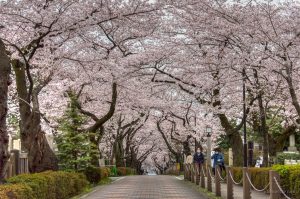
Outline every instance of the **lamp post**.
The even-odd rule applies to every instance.
[[[246,76],[246,72],[244,67],[243,69],[243,135],[244,139],[243,148],[243,159],[244,157],[243,161],[243,163],[244,161],[243,166],[246,167],[248,166],[247,155],[247,140],[246,123],[246,90],[245,86]]]
[[[205,132],[207,136],[207,163],[206,161],[207,169],[207,187],[208,191],[212,191],[212,182],[210,174],[211,162],[211,140],[212,128],[210,126],[206,126]]]
[[[210,159],[211,153],[211,140],[212,128],[210,126],[206,126],[205,132],[207,136],[207,164],[209,166],[211,166],[211,161],[208,161]]]

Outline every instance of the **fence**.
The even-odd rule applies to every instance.
[[[12,150],[11,153],[10,157],[8,161],[5,178],[9,178],[14,176],[17,175],[24,173],[29,173],[28,164],[28,160],[27,153],[20,153],[20,151],[18,150]]]
[[[229,199],[234,199],[234,185],[243,185],[243,199],[251,199],[251,192],[254,190],[258,192],[264,192],[269,191],[269,199],[280,199],[282,198],[291,199],[283,190],[280,185],[280,179],[279,175],[276,171],[270,170],[269,173],[269,181],[267,185],[262,189],[257,189],[251,181],[250,174],[248,171],[248,168],[243,168],[243,177],[240,182],[236,182],[234,179],[231,167],[226,167],[226,176],[223,177],[220,168],[216,168],[214,176],[212,173],[210,167],[200,167],[194,164],[184,164],[184,179],[196,184],[201,186],[199,187],[206,188],[209,192],[214,192],[216,196],[221,196],[221,182],[226,183],[226,196],[222,197]],[[212,183],[215,183],[214,190],[212,190]]]

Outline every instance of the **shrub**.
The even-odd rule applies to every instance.
[[[5,185],[0,185],[0,198],[3,199],[12,199],[10,198],[17,199],[35,199],[32,189],[27,185],[23,184],[7,184]]]
[[[135,175],[136,173],[135,169],[128,167],[126,167],[126,175]]]
[[[9,184],[0,187],[0,190],[2,190],[2,195],[13,194],[11,198],[18,199],[51,199],[66,199],[76,195],[82,192],[84,188],[88,185],[88,183],[84,175],[76,173],[71,173],[60,171],[56,172],[50,171],[40,173],[32,174],[22,174],[8,179]]]
[[[85,174],[87,179],[90,183],[95,184],[99,183],[101,179],[101,169],[96,167],[90,166],[88,167],[84,170],[84,174]]]
[[[268,184],[269,180],[269,170],[272,168],[249,168],[249,174],[252,184],[258,189],[263,189]],[[232,169],[233,177],[236,182],[240,182],[242,180],[243,176],[243,171],[241,167],[233,167]]]
[[[262,189],[266,187],[266,186],[269,182],[269,172],[271,168],[251,168],[249,169],[251,181],[254,186],[258,189]]]
[[[251,181],[256,188],[261,189],[265,188],[265,187],[269,182],[269,171],[272,169],[278,172],[280,176],[280,184],[283,190],[289,195],[293,198],[298,199],[300,199],[300,165],[276,165],[271,168],[249,168],[250,175],[251,179]],[[232,170],[233,176],[235,181],[240,182],[243,176],[242,172],[242,168],[238,167],[233,167]]]
[[[294,153],[278,153],[276,159],[276,163],[279,164],[284,165],[284,161],[285,159],[290,160],[300,160],[300,154]]]
[[[134,175],[136,174],[136,170],[132,168],[128,167],[118,167],[117,170],[117,175],[119,176]]]
[[[126,176],[126,168],[124,167],[118,167],[117,170],[117,175],[120,176]]]
[[[243,175],[242,168],[238,167],[232,167],[232,173],[234,181],[239,182],[242,180]]]
[[[104,179],[108,178],[110,175],[110,168],[106,167],[101,167],[100,170],[101,176],[101,180]]]
[[[53,178],[48,176],[47,178],[42,172],[41,174],[37,173],[35,174],[24,174],[13,177],[9,179],[8,180],[9,183],[17,184],[19,183],[28,185],[32,190],[33,192],[34,198],[44,198],[55,199],[55,187]]]
[[[287,194],[296,199],[300,199],[300,165],[277,165],[273,166],[274,171],[275,170],[279,173],[280,177],[280,184],[283,189],[284,190],[285,190]]]

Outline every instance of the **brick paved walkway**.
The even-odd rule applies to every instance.
[[[197,199],[201,199],[201,195],[189,185],[173,176],[128,176],[113,183],[109,185],[101,186],[91,193],[86,196],[82,197],[82,199]]]

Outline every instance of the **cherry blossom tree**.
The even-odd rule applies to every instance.
[[[11,67],[10,65],[8,56],[6,54],[6,50],[3,42],[0,39],[0,94],[1,92],[0,99],[0,146],[1,144],[0,151],[0,184],[4,178],[4,176],[6,172],[6,164],[9,158],[8,144],[9,140],[7,131],[6,118],[7,113],[8,109],[7,105],[8,95],[8,87],[11,83],[10,75]]]

